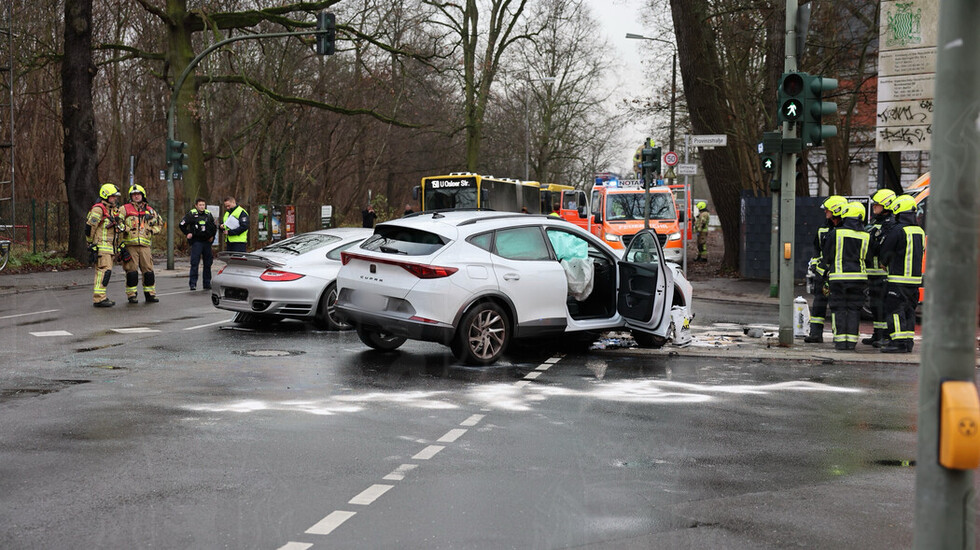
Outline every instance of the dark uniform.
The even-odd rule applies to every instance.
[[[828,293],[825,293],[826,277],[825,269],[821,266],[822,252],[827,235],[835,226],[834,219],[827,219],[825,226],[819,228],[814,239],[814,256],[809,260],[808,269],[812,275],[813,306],[810,312],[810,334],[803,339],[807,343],[822,343],[826,312],[828,303]]]
[[[841,350],[855,350],[859,335],[860,312],[864,302],[864,294],[867,283],[866,261],[869,237],[862,220],[864,210],[863,205],[851,203],[843,214],[841,224],[828,232],[823,249],[822,260],[830,288],[829,304],[834,334],[835,348]]]
[[[206,209],[199,211],[195,207],[184,216],[179,225],[183,235],[192,235],[188,240],[190,247],[190,261],[189,286],[191,290],[196,290],[199,263],[203,258],[203,284],[205,289],[210,289],[211,283],[211,270],[213,259],[212,244],[217,231],[217,225],[211,212]]]
[[[894,225],[885,237],[882,245],[880,258],[883,264],[887,266],[887,293],[885,297],[885,305],[889,343],[881,347],[881,352],[892,353],[907,353],[913,351],[915,328],[915,308],[918,301],[918,290],[922,282],[922,268],[924,249],[924,230],[915,224],[915,210],[901,211],[902,206],[898,206]]]
[[[883,268],[880,260],[882,243],[885,237],[895,224],[894,217],[890,211],[886,210],[876,216],[866,228],[869,234],[869,249],[867,263],[869,302],[873,318],[874,333],[872,337],[863,339],[862,344],[873,345],[887,339],[887,326],[884,303],[886,292],[887,270]]]

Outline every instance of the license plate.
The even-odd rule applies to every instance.
[[[382,311],[386,309],[387,305],[387,297],[368,292],[355,292],[352,300],[355,306],[364,309],[374,311]]]

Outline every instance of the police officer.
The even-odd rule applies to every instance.
[[[895,217],[895,223],[885,237],[881,247],[880,260],[887,268],[887,292],[885,298],[885,305],[888,335],[891,340],[879,348],[883,353],[909,353],[913,350],[915,330],[915,307],[918,300],[918,289],[922,282],[922,268],[925,236],[923,229],[916,225],[915,200],[906,194],[896,198],[892,204],[892,211]]]
[[[694,261],[703,262],[707,262],[707,241],[708,229],[710,221],[710,215],[707,209],[707,205],[705,201],[700,201],[695,205],[699,212],[694,224],[694,230],[697,234],[697,248],[698,254]]]
[[[822,253],[828,232],[839,224],[841,220],[840,216],[847,204],[847,200],[843,197],[838,195],[832,195],[821,204],[825,214],[825,225],[818,229],[814,241],[814,255],[808,263],[808,270],[810,274],[813,302],[810,319],[810,334],[803,339],[805,343],[822,343],[829,292],[824,268],[821,264]]]
[[[116,246],[117,234],[123,232],[123,222],[117,203],[121,195],[119,190],[113,183],[106,183],[101,186],[99,191],[100,201],[94,204],[87,215],[86,220],[87,229],[86,238],[89,244],[90,260],[96,266],[93,291],[93,306],[102,308],[115,306],[115,302],[108,299],[106,295],[108,283],[111,277],[114,257],[116,253]]]
[[[865,208],[861,202],[849,202],[840,214],[841,224],[827,232],[821,260],[830,288],[829,303],[834,334],[835,348],[839,350],[851,350],[855,349],[859,334],[860,312],[864,302],[864,294],[867,283],[866,261],[869,237],[864,228]]]
[[[120,256],[126,276],[126,294],[130,304],[138,303],[138,286],[141,272],[146,303],[159,303],[155,290],[155,277],[151,252],[152,236],[162,231],[162,217],[146,202],[145,188],[137,184],[130,187],[129,192],[130,201],[123,206],[123,223],[125,232],[120,250]]]
[[[246,252],[248,237],[249,224],[247,211],[237,204],[235,197],[229,196],[224,199],[225,212],[219,229],[225,232],[226,247],[226,251],[241,252]]]
[[[186,214],[178,225],[187,239],[190,247],[189,289],[195,291],[198,278],[198,267],[203,258],[203,289],[211,289],[211,267],[213,262],[212,243],[217,232],[217,227],[212,214],[206,208],[206,199],[198,197],[195,201],[195,207]]]
[[[896,196],[894,192],[888,189],[879,189],[871,198],[873,218],[866,228],[869,234],[869,249],[867,262],[869,303],[872,314],[874,331],[872,337],[861,340],[863,344],[880,347],[882,341],[887,339],[886,333],[887,325],[885,317],[884,302],[886,290],[887,271],[882,267],[879,259],[882,241],[894,223],[894,218],[889,208]]]

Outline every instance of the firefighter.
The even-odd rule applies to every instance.
[[[840,216],[847,204],[847,200],[843,197],[838,195],[831,195],[821,205],[824,210],[826,220],[824,226],[818,228],[814,241],[814,255],[808,263],[808,277],[813,297],[813,305],[810,318],[810,334],[803,339],[805,343],[822,343],[829,292],[825,275],[825,271],[821,264],[822,252],[828,232],[839,224],[841,220]]]
[[[695,204],[699,212],[694,224],[694,230],[697,234],[697,256],[694,261],[703,262],[707,262],[707,240],[708,228],[710,220],[710,215],[707,209],[707,205],[705,201],[700,201]]]
[[[126,294],[130,304],[138,303],[138,288],[141,272],[144,295],[147,303],[159,302],[155,290],[155,277],[151,252],[152,237],[162,230],[162,219],[154,209],[147,203],[145,189],[137,184],[130,187],[129,192],[130,201],[123,206],[123,224],[125,232],[120,250],[120,256],[126,276]]]
[[[821,260],[829,285],[829,303],[836,350],[851,350],[855,349],[859,334],[860,312],[864,302],[864,295],[867,283],[866,261],[869,237],[864,228],[865,208],[861,202],[850,202],[842,208],[840,224],[827,233]]]
[[[881,265],[879,259],[882,241],[894,224],[894,218],[889,208],[896,196],[894,192],[888,189],[880,189],[871,196],[871,205],[874,216],[866,228],[869,235],[869,248],[867,262],[869,303],[872,314],[874,331],[872,337],[862,339],[863,344],[880,347],[882,341],[886,339],[887,327],[885,316],[884,302],[886,291],[887,272]]]
[[[879,257],[881,262],[887,269],[887,292],[885,298],[885,308],[889,341],[880,347],[880,351],[887,353],[909,353],[913,350],[915,330],[915,309],[918,299],[918,290],[922,282],[922,268],[925,236],[922,228],[916,225],[916,207],[914,199],[906,194],[896,198],[892,204],[892,211],[895,217],[895,223],[884,239]]]
[[[118,234],[123,230],[121,213],[117,205],[120,195],[119,189],[113,183],[106,183],[101,186],[99,191],[100,201],[94,204],[87,215],[86,220],[87,231],[86,239],[89,244],[90,262],[95,264],[95,274],[93,292],[93,306],[102,308],[115,306],[115,303],[106,297],[107,285],[112,275],[113,259],[116,253],[116,242]]]

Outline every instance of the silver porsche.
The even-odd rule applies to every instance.
[[[266,246],[253,252],[221,252],[216,256],[227,264],[212,278],[211,297],[214,307],[236,312],[235,321],[239,323],[256,323],[273,322],[288,318],[310,321],[318,328],[326,330],[346,330],[352,328],[335,316],[335,303],[337,298],[336,277],[341,267],[341,252],[369,237],[374,230],[366,228],[335,228],[304,233]]]

